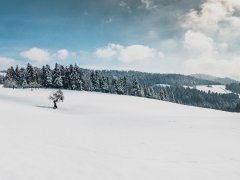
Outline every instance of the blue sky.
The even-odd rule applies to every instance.
[[[239,57],[240,23],[240,4],[238,0],[143,0],[103,0],[99,1],[93,0],[25,0],[0,0],[0,70],[12,65],[25,65],[28,61],[37,66],[48,64],[52,65],[57,62],[67,65],[71,63],[76,63],[83,67],[99,69],[121,69],[125,70],[132,69],[150,72],[191,74],[192,73],[206,73],[221,76],[227,76],[240,79],[238,71],[240,67]]]

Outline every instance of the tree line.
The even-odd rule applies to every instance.
[[[53,69],[48,65],[46,65],[41,68],[34,67],[28,63],[26,68],[16,66],[16,68],[12,67],[9,68],[4,79],[4,87],[11,88],[52,88],[85,91],[91,91],[123,95],[127,95],[143,97],[183,104],[228,111],[237,111],[238,103],[239,99],[238,95],[232,94],[219,94],[210,92],[206,93],[195,89],[185,88],[182,86],[192,84],[197,85],[197,83],[202,84],[215,84],[209,81],[204,81],[194,78],[189,78],[188,76],[178,75],[161,75],[131,71],[100,71],[96,70],[82,69],[75,64],[75,65],[64,66],[56,63]],[[158,85],[158,83],[165,83],[171,85]]]
[[[238,94],[240,94],[240,83],[230,83],[232,84],[227,84],[226,87],[226,89]]]

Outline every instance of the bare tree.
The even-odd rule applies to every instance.
[[[49,98],[49,99],[53,101],[54,105],[53,109],[57,109],[58,107],[57,106],[57,102],[62,101],[63,103],[64,97],[63,93],[60,89],[50,95]]]

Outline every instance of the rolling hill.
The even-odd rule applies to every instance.
[[[48,89],[33,90],[27,89],[5,89],[0,87],[0,140],[1,144],[0,153],[0,179],[37,180],[74,180],[79,179],[90,180],[144,180],[148,179],[155,180],[163,179],[168,180],[182,179],[187,180],[235,180],[240,178],[240,120],[240,114],[187,106],[144,98],[77,91],[64,91],[65,101],[59,104],[59,109],[52,110],[52,102],[48,100],[48,96],[54,90]]]

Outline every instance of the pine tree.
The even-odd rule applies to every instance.
[[[76,65],[72,68],[71,66],[71,70],[70,75],[69,74],[71,81],[70,79],[71,89],[76,90],[83,90],[83,82],[81,76],[80,70],[78,66]]]
[[[17,88],[16,75],[15,71],[13,67],[10,67],[7,71],[6,75],[6,79],[4,83],[4,87],[9,88]]]
[[[63,86],[63,81],[61,73],[61,67],[60,65],[56,63],[55,66],[53,73],[53,86],[56,88],[62,88]]]
[[[10,67],[7,71],[6,76],[6,80],[11,81],[15,81],[16,79],[15,80],[16,75],[15,77],[15,71],[13,67]]]
[[[120,78],[116,81],[115,86],[115,91],[118,93],[116,94],[120,94],[123,95],[125,91],[124,86],[124,82],[123,78]]]
[[[159,99],[165,101],[166,99],[166,95],[164,89],[164,87],[160,87],[159,95]]]
[[[101,76],[99,80],[100,91],[106,93],[110,92],[109,91],[109,84],[108,79],[103,76]]]
[[[15,73],[15,80],[18,86],[21,86],[20,78],[20,74],[18,66],[16,66]]]
[[[79,67],[75,64],[74,69],[75,67],[76,74],[75,79],[76,77],[75,82],[77,86],[78,91],[79,90],[83,90],[84,80],[83,82],[82,74]]]
[[[137,96],[142,97],[143,95],[142,89],[141,88],[137,80],[138,79],[134,79],[132,83],[131,95],[133,96]]]
[[[19,78],[18,82],[19,86],[23,87],[22,86],[24,79],[26,81],[26,73],[24,68],[20,68],[19,73]],[[28,82],[26,82],[26,83],[27,83]]]
[[[66,89],[71,89],[70,86],[71,88],[70,81],[70,74],[69,69],[71,68],[65,67],[65,73],[63,79],[63,88]]]
[[[124,75],[123,81],[123,85],[124,93],[126,95],[128,95],[128,90],[127,79]]]
[[[115,94],[116,92],[116,85],[118,78],[115,76],[114,75],[111,81],[111,83],[109,89],[110,89],[110,93]]]
[[[170,88],[166,86],[166,87],[163,88],[165,95],[165,99],[166,101],[170,101],[169,89]]]
[[[237,104],[236,108],[236,112],[240,112],[240,100]]]
[[[145,97],[149,98],[153,98],[153,95],[151,90],[149,89],[151,88],[145,87],[144,90]]]
[[[51,69],[49,65],[45,65],[47,66],[43,66],[42,69],[42,77],[43,81],[41,82],[43,82],[43,86],[48,88],[52,87],[53,78],[52,77],[52,73]]]
[[[26,80],[28,84],[29,84],[35,81],[34,77],[35,79],[35,73],[33,68],[31,64],[28,63],[27,65],[26,72]]]
[[[22,88],[27,88],[28,86],[26,79],[24,79],[22,83]]]
[[[97,91],[97,93],[100,89],[99,80],[100,79],[98,71],[92,71],[91,75],[90,76],[91,81],[92,85],[93,91]]]
[[[61,76],[57,77],[56,77],[54,81],[54,86],[57,88],[61,88],[63,85],[63,81]]]

